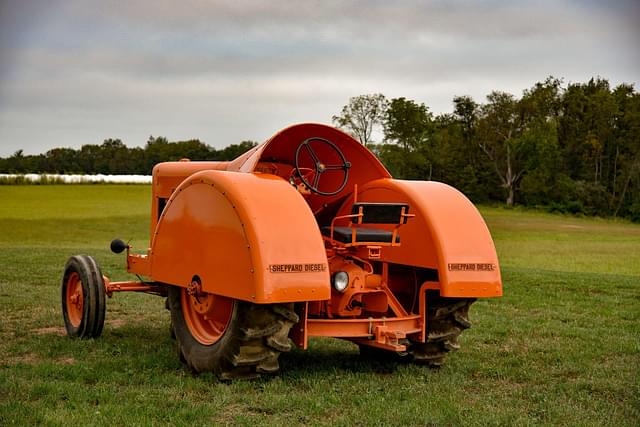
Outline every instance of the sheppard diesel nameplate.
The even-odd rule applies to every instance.
[[[496,268],[496,264],[486,263],[448,263],[448,271],[494,271]]]
[[[272,273],[293,273],[316,272],[323,272],[327,270],[327,265],[322,263],[312,263],[310,264],[273,264],[269,266],[269,271]]]

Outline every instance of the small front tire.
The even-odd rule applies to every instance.
[[[105,319],[106,297],[105,288],[102,274],[99,266],[93,257],[85,255],[78,255],[70,258],[66,263],[61,286],[61,298],[63,318],[67,334],[72,337],[83,338],[96,338],[100,336],[103,329]]]

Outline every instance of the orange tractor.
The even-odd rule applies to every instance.
[[[71,257],[65,267],[61,291],[64,322],[69,336],[83,338],[98,337],[103,329],[106,297],[125,290],[164,296],[171,315],[171,327],[181,359],[195,372],[213,371],[222,378],[250,377],[279,370],[278,354],[291,350],[292,343],[306,350],[309,337],[334,337],[352,341],[366,354],[396,354],[430,366],[439,366],[448,352],[459,348],[458,337],[470,324],[467,311],[476,298],[502,296],[502,283],[494,244],[484,221],[472,203],[460,192],[442,183],[393,179],[376,157],[361,144],[340,130],[320,124],[300,124],[285,129],[231,162],[169,162],[156,165],[153,171],[150,243],[145,253],[134,253],[129,245],[117,239],[110,244],[116,254],[126,250],[127,271],[145,280],[114,282],[105,277],[93,257],[82,255]]]

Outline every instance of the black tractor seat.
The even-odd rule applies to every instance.
[[[369,242],[374,243],[392,243],[393,233],[394,232],[381,229],[373,228],[338,226],[333,228],[333,239],[344,244],[359,243]],[[323,235],[330,237],[331,233],[331,227],[322,227],[321,231]],[[396,244],[400,242],[400,235],[396,233]],[[352,241],[352,230],[355,230],[355,241]]]
[[[321,229],[322,234],[338,242],[348,246],[356,246],[376,243],[382,246],[395,246],[400,244],[400,237],[397,231],[401,224],[406,224],[407,219],[415,215],[408,214],[409,205],[405,203],[353,202],[351,214],[335,217],[331,226],[326,226]],[[390,226],[395,225],[394,230],[361,226],[365,224],[377,224]],[[334,222],[339,219],[351,221],[351,226],[334,226]]]

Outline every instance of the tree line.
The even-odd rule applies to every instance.
[[[478,102],[469,96],[454,96],[452,113],[434,115],[424,103],[403,97],[387,99],[382,93],[354,96],[333,119],[334,124],[352,135],[376,154],[396,178],[434,180],[445,182],[459,189],[475,202],[501,201],[510,206],[517,204],[547,208],[555,211],[612,217],[621,216],[640,222],[640,95],[630,84],[622,84],[612,88],[606,79],[596,78],[584,83],[563,84],[562,80],[551,77],[524,90],[521,96],[495,91],[487,95],[485,102]],[[171,142],[165,138],[151,136],[143,148],[128,148],[120,139],[108,139],[99,145],[84,145],[80,149],[56,148],[40,155],[24,155],[21,149],[8,158],[0,158],[0,173],[58,173],[149,174],[156,163],[187,158],[194,160],[231,160],[257,144],[248,140],[218,150],[198,140]],[[383,139],[376,143],[373,139],[379,129]]]
[[[469,96],[455,96],[453,113],[433,115],[425,104],[402,97],[388,100],[383,94],[363,95],[351,99],[333,119],[334,123],[349,132],[375,152],[394,176],[406,179],[425,179],[445,182],[459,189],[475,202],[502,201],[510,206],[517,204],[547,208],[555,211],[612,217],[621,216],[640,222],[640,95],[632,85],[624,84],[612,88],[607,80],[600,78],[564,86],[561,80],[550,77],[524,91],[521,97],[497,91],[488,94],[484,103],[479,103]],[[384,141],[376,144],[371,141],[372,129],[381,126]]]
[[[238,144],[232,144],[220,150],[214,148],[196,139],[183,141],[171,142],[164,137],[156,137],[150,136],[143,148],[137,147],[129,148],[119,139],[105,139],[102,144],[91,144],[83,145],[80,149],[64,148],[55,148],[43,154],[33,155],[24,155],[21,149],[8,158],[0,158],[0,173],[24,173],[87,174],[112,174],[116,175],[131,174],[150,175],[155,164],[167,161],[175,161],[185,158],[196,160],[232,160],[258,144],[253,141],[243,141]]]

